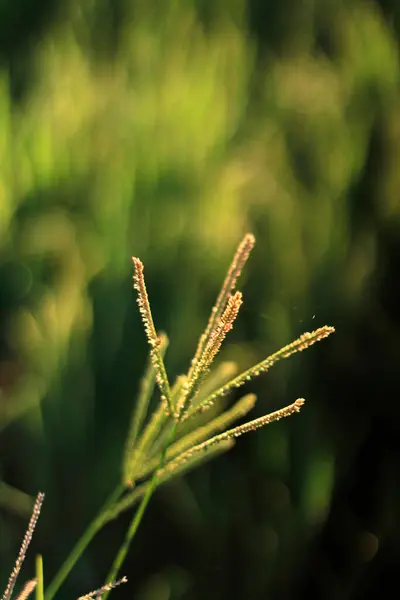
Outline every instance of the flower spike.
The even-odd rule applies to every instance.
[[[20,549],[14,568],[10,575],[6,589],[2,597],[2,600],[10,600],[15,584],[23,563],[36,526],[37,521],[39,517],[44,498],[44,493],[39,493],[35,501],[31,518],[22,543]]]
[[[255,244],[255,238],[253,234],[248,233],[244,237],[237,249],[215,304],[212,310],[206,329],[200,338],[189,374],[190,379],[200,360],[213,332],[219,321],[227,305],[228,300],[234,289],[238,278]]]
[[[305,401],[303,398],[298,398],[294,403],[276,411],[253,420],[226,431],[207,440],[191,448],[178,456],[167,464],[161,471],[160,476],[162,476],[165,471],[174,470],[199,453],[205,452],[212,446],[240,436],[250,431],[253,431],[265,425],[291,415],[295,413],[299,412]]]
[[[38,581],[37,578],[34,578],[28,581],[27,581],[23,588],[19,594],[16,600],[27,600],[32,593],[35,589],[37,585]]]
[[[178,419],[181,416],[188,403],[188,401],[194,397],[200,385],[209,371],[212,362],[220,349],[223,342],[227,334],[232,328],[242,303],[242,293],[238,291],[233,295],[229,296],[226,307],[219,321],[215,326],[209,337],[209,341],[205,347],[201,358],[192,371],[192,375],[188,379],[186,383],[183,387],[176,406],[176,415]]]
[[[104,594],[114,588],[128,581],[125,576],[119,580],[111,582],[107,584],[96,590],[90,592],[84,595],[79,597],[78,600],[93,600],[94,597],[97,600]]]
[[[312,332],[307,332],[303,334],[297,339],[262,361],[239,375],[221,387],[202,401],[202,402],[188,410],[184,416],[184,418],[190,417],[200,411],[203,412],[213,405],[216,400],[225,395],[233,389],[239,387],[248,381],[264,372],[268,371],[276,362],[293,354],[304,350],[315,343],[327,337],[335,331],[334,327],[328,326],[324,326]]]
[[[134,268],[134,277],[133,275],[134,287],[138,294],[137,302],[138,304],[150,348],[150,357],[153,364],[157,383],[161,393],[161,397],[166,410],[167,414],[173,414],[171,394],[168,379],[163,360],[161,348],[162,344],[162,338],[157,335],[153,320],[149,302],[143,273],[144,269],[143,264],[139,258],[132,257]]]

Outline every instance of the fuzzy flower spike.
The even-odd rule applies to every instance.
[[[173,412],[171,393],[167,375],[165,368],[161,349],[162,343],[162,338],[157,335],[153,320],[149,302],[143,273],[144,267],[140,259],[136,257],[132,257],[134,268],[134,273],[133,277],[134,287],[138,294],[137,301],[150,348],[150,356],[156,376],[156,381],[161,393],[161,397],[167,414],[172,414]]]
[[[44,493],[39,493],[35,501],[31,518],[23,540],[20,549],[15,565],[9,578],[7,586],[1,600],[10,600],[13,592],[16,581],[22,566],[36,526],[40,513],[44,498]],[[24,594],[29,595],[33,590],[36,584],[34,579],[30,585],[26,584]]]
[[[233,326],[243,300],[241,292],[234,292],[237,281],[244,267],[255,244],[255,238],[253,234],[247,233],[239,245],[235,253],[215,304],[212,309],[206,329],[201,336],[185,382],[183,386],[176,405],[175,417],[178,421],[185,417],[186,412],[205,377],[208,373],[212,362],[219,350],[227,334]]]

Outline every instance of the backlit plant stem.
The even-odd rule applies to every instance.
[[[52,600],[76,563],[94,537],[103,526],[105,521],[104,516],[106,515],[107,511],[119,498],[124,490],[123,486],[119,485],[108,498],[96,517],[89,525],[54,578],[45,592],[45,600]]]
[[[175,438],[177,423],[174,423],[164,448],[160,461],[158,469],[156,469],[144,496],[132,520],[124,541],[113,563],[109,573],[105,581],[111,581],[115,579],[125,559],[133,539],[137,531],[145,513],[146,509],[155,490],[156,490],[159,479],[159,472],[162,468],[165,461],[167,450]],[[103,600],[107,600],[109,591],[103,595]]]
[[[43,560],[41,555],[39,554],[36,558],[35,564],[36,568],[36,577],[37,581],[36,590],[36,600],[44,600],[44,590],[43,567]]]

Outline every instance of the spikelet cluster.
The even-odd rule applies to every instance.
[[[209,369],[210,365],[220,349],[223,342],[227,334],[233,327],[234,322],[238,314],[242,301],[242,293],[238,291],[233,295],[229,295],[226,307],[219,321],[211,332],[209,340],[205,348],[200,364],[197,368],[201,372]]]
[[[44,494],[39,492],[35,501],[31,518],[20,548],[18,556],[10,576],[4,593],[1,600],[10,600],[15,586],[16,581],[22,566],[36,526],[37,521],[39,517],[44,498]],[[28,588],[24,593],[31,593],[36,585],[36,583]]]
[[[304,399],[299,398],[292,404],[276,411],[253,420],[226,431],[224,433],[214,436],[203,442],[191,448],[166,465],[160,472],[161,477],[164,471],[174,470],[179,466],[193,459],[194,456],[207,450],[211,447],[233,438],[236,438],[250,431],[253,431],[265,425],[289,416],[295,413],[299,412],[304,403]]]
[[[253,234],[248,233],[243,238],[236,251],[221,289],[208,321],[205,331],[201,336],[193,359],[191,368],[189,372],[189,378],[192,377],[194,369],[196,369],[205,348],[226,306],[229,297],[235,288],[238,279],[244,267],[255,244],[255,238]]]
[[[170,388],[162,356],[161,349],[162,338],[157,335],[153,320],[143,273],[144,269],[143,264],[139,258],[132,257],[134,268],[133,282],[137,293],[137,302],[141,316],[148,342],[150,346],[150,356],[154,369],[156,381],[161,393],[161,398],[166,410],[167,414],[172,414],[173,410],[172,408]]]
[[[208,373],[213,361],[220,349],[227,334],[232,328],[242,303],[242,293],[238,291],[231,295],[229,295],[226,306],[221,316],[208,336],[208,340],[203,349],[202,355],[196,362],[192,363],[192,368],[182,388],[182,392],[178,400],[175,411],[175,417],[179,420],[183,414],[186,406],[190,397],[194,398],[202,381]]]
[[[77,600],[86,600],[99,599],[104,594],[124,583],[128,581],[125,576],[120,579],[109,583],[99,588],[84,595],[79,597]]]
[[[233,428],[228,428],[231,423],[247,413],[254,404],[255,397],[241,399],[229,410],[199,426],[187,427],[188,419],[205,412],[218,401],[253,378],[265,373],[280,360],[302,351],[334,332],[334,327],[324,326],[306,333],[252,367],[230,379],[226,377],[226,373],[234,374],[236,366],[210,371],[227,335],[233,326],[243,301],[242,292],[235,290],[238,278],[256,242],[253,234],[246,234],[237,248],[203,334],[201,335],[187,374],[179,376],[170,390],[160,347],[160,338],[157,334],[152,317],[144,279],[142,262],[137,258],[133,258],[134,268],[134,286],[138,294],[138,303],[150,349],[151,365],[167,411],[157,409],[137,440],[130,456],[125,456],[124,481],[130,486],[156,472],[160,482],[198,462],[201,457],[212,455],[215,447],[228,448],[227,442],[247,432],[298,412],[304,403],[302,398],[284,408]],[[180,439],[171,445],[168,434],[177,429]],[[144,482],[131,495],[132,500],[139,497],[146,486]],[[124,501],[127,506],[132,501],[127,497]],[[164,448],[166,439],[170,445]]]
[[[306,332],[297,339],[276,352],[264,360],[247,370],[228,382],[211,394],[201,403],[191,408],[184,417],[185,418],[192,416],[200,411],[204,412],[215,403],[215,401],[229,393],[232,389],[241,387],[242,385],[261,374],[266,372],[280,360],[288,357],[293,354],[304,350],[319,341],[327,337],[336,330],[330,326],[324,326],[312,332]]]
[[[32,593],[35,589],[37,585],[38,581],[36,577],[26,582],[23,588],[17,597],[17,600],[27,600],[27,599]]]

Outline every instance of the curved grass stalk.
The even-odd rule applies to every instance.
[[[45,600],[52,600],[76,563],[96,534],[97,534],[107,521],[106,516],[109,509],[120,497],[124,489],[120,484],[107,499],[97,516],[91,522],[75,546],[50,584],[45,592]]]
[[[128,552],[130,546],[142,520],[149,502],[157,486],[159,479],[159,470],[156,470],[144,495],[141,503],[132,520],[124,541],[115,558],[106,581],[112,581],[116,578]],[[164,463],[165,457],[169,446],[173,441],[176,431],[176,422],[171,430],[171,431],[160,460],[159,467],[161,469]],[[103,596],[103,600],[106,600],[110,591],[109,589]]]
[[[205,449],[202,453],[195,454],[184,461],[176,462],[171,469],[168,464],[163,469],[158,472],[158,487],[175,477],[180,476],[218,455],[231,449],[235,443],[235,439],[228,439]],[[134,490],[126,495],[115,505],[110,509],[105,517],[107,522],[114,520],[122,513],[136,505],[146,494],[151,483],[147,482],[139,485]]]
[[[156,373],[154,368],[153,361],[149,358],[148,364],[144,375],[140,383],[139,393],[134,407],[129,432],[126,441],[122,467],[122,476],[124,481],[130,481],[134,466],[135,459],[134,454],[135,449],[140,430],[146,418],[151,398],[153,394],[156,381]],[[160,353],[163,358],[168,345],[168,339],[165,333],[160,333]]]

